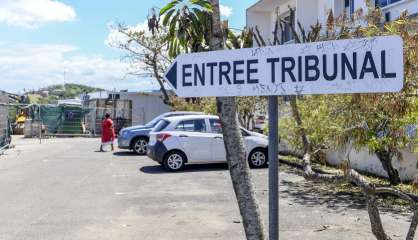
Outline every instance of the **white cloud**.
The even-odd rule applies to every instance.
[[[101,56],[79,54],[78,48],[70,45],[27,45],[19,44],[15,45],[0,43],[0,75],[1,89],[14,92],[21,92],[25,89],[36,89],[53,84],[60,84],[64,83],[64,71],[66,71],[66,82],[84,84],[109,89],[126,89],[145,90],[158,88],[156,82],[148,78],[147,79],[126,75],[129,69],[129,64],[121,62],[119,59],[106,59]]]
[[[35,28],[42,24],[49,22],[62,22],[75,20],[76,16],[75,10],[70,6],[58,1],[54,0],[0,0],[0,21],[12,26],[21,26],[31,28]]]
[[[125,43],[128,39],[125,35],[118,32],[116,28],[118,26],[113,21],[109,22],[108,22],[107,26],[109,31],[109,33],[106,39],[105,40],[105,45],[111,47],[117,46],[121,43]],[[146,19],[145,21],[134,26],[126,26],[127,29],[134,32],[141,31],[145,31],[146,33],[150,32],[148,30],[148,24]]]
[[[224,5],[220,5],[220,12],[221,16],[228,18],[231,16],[233,11],[231,7]]]

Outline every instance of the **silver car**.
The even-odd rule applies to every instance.
[[[126,128],[122,129],[119,133],[118,140],[118,148],[123,149],[131,150],[135,153],[139,155],[145,155],[147,152],[147,146],[149,139],[149,134],[151,131],[161,119],[168,117],[178,116],[193,115],[200,115],[205,114],[200,112],[169,112],[161,115],[155,118],[146,124],[144,125],[139,125]]]

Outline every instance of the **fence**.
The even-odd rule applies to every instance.
[[[10,129],[8,113],[8,96],[4,93],[0,92],[0,153],[6,147],[7,147],[10,142]]]
[[[86,102],[86,107],[91,110],[86,116],[86,127],[92,134],[97,135],[101,134],[101,124],[103,120],[106,113],[109,113],[114,122],[115,132],[118,133],[122,128],[127,127],[132,125],[132,100],[115,100],[97,99],[95,100],[91,100]]]
[[[9,110],[5,110],[5,114],[15,115],[14,119],[19,119],[16,115],[26,115],[26,120],[23,125],[16,124],[14,120],[12,125],[14,126],[13,132],[16,134],[23,134],[27,137],[64,136],[96,136],[101,134],[101,124],[106,113],[110,114],[113,120],[116,133],[125,127],[131,126],[132,122],[132,110],[130,101],[111,102],[107,101],[105,102],[95,102],[91,104],[86,104],[86,106],[76,105],[21,105],[23,104],[8,105]],[[24,130],[18,128],[22,126]]]

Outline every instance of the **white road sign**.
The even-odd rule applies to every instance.
[[[370,93],[399,92],[403,86],[403,40],[398,36],[386,36],[380,37],[320,42],[304,44],[297,44],[245,49],[217,51],[179,55],[164,76],[179,97],[237,96],[288,95],[319,94]]]

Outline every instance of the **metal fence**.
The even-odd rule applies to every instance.
[[[118,133],[122,128],[127,127],[132,125],[132,101],[128,100],[111,100],[100,99],[96,100],[91,100],[85,103],[86,108],[91,110],[86,116],[86,127],[92,134],[97,135],[101,135],[101,125],[103,120],[106,113],[109,113],[111,117],[114,122],[115,132]]]
[[[0,91],[0,153],[2,152],[5,147],[7,147],[10,142],[10,127],[8,109],[8,96]]]
[[[39,138],[51,136],[97,136],[101,134],[101,125],[106,113],[109,113],[114,122],[115,132],[118,133],[121,128],[132,126],[132,111],[130,102],[122,103],[110,103],[104,104],[100,103],[83,106],[77,105],[43,105],[3,104],[4,108],[3,113],[0,107],[0,117],[10,115],[15,117],[11,119],[11,124],[14,128],[12,130],[14,134],[22,134],[26,137],[39,137]],[[24,114],[26,118],[25,124],[17,124],[18,115]],[[0,120],[0,125],[1,129],[8,129],[10,136],[10,128],[6,127],[8,123]]]

